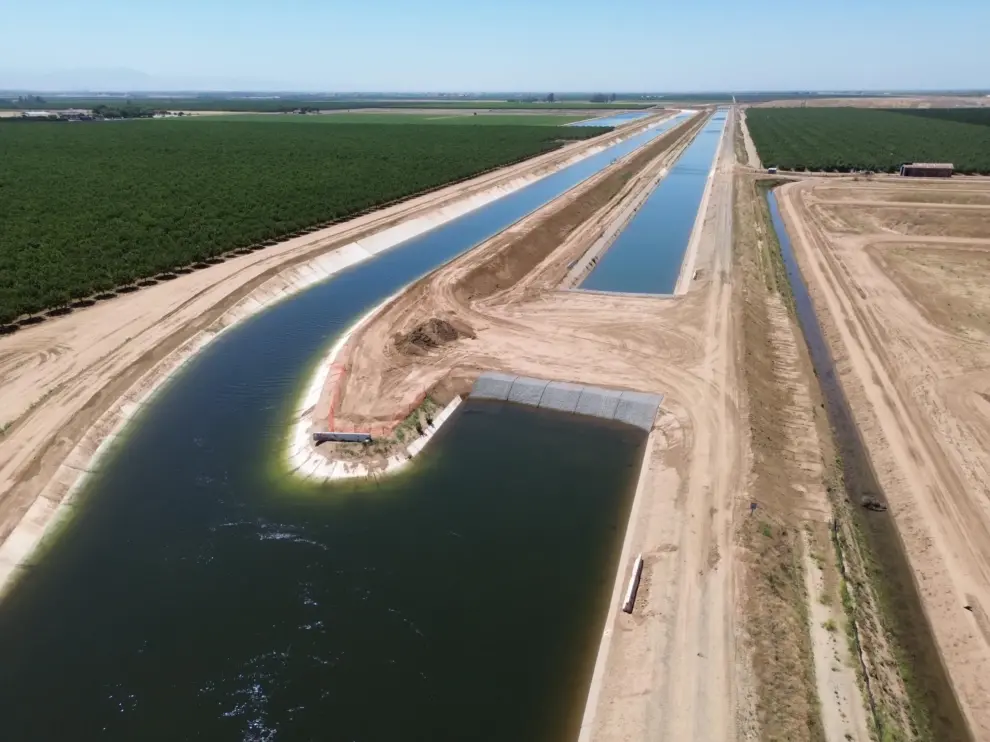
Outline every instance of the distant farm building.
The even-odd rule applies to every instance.
[[[952,163],[911,163],[909,164],[903,164],[900,169],[900,175],[908,177],[951,177],[954,171],[954,167]]]

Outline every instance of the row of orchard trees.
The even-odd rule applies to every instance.
[[[990,127],[974,120],[956,120],[952,117],[895,110],[844,108],[749,108],[746,115],[749,130],[763,163],[790,170],[833,171],[866,170],[895,173],[902,164],[909,162],[951,162],[960,173],[990,173]]]
[[[251,246],[370,208],[560,146],[561,139],[593,136],[599,130],[530,126],[461,127],[366,125],[308,126],[185,119],[107,124],[4,126],[0,146],[0,324],[202,260],[239,247]]]

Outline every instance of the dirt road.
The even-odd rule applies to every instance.
[[[976,739],[990,740],[990,461],[990,274],[990,206],[986,206],[990,187],[969,178],[963,183],[868,183],[852,181],[809,181],[786,186],[781,193],[782,212],[834,355],[843,385],[898,527],[944,662]],[[971,204],[960,212],[959,198]]]
[[[760,158],[750,134],[746,120],[745,109],[741,109],[739,116],[739,124],[743,137],[748,167],[761,169],[762,166]]]

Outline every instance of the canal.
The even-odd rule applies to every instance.
[[[582,284],[580,288],[605,291],[658,294],[669,294],[673,292],[696,219],[726,121],[727,111],[719,109],[678,159],[673,167],[652,192]]]
[[[629,112],[580,121],[567,124],[567,126],[582,127],[591,127],[606,126],[613,127],[620,126],[656,113],[658,111],[646,111],[642,112]]]
[[[71,517],[0,604],[0,702],[4,741],[141,740],[484,739],[562,740],[574,735],[584,699],[645,439],[638,429],[525,408],[468,403],[406,473],[376,482],[313,485],[288,478],[278,460],[302,377],[339,334],[365,311],[408,283],[473,246],[664,131],[658,126],[292,297],[222,334],[163,388],[104,459],[77,499]]]
[[[923,739],[932,739],[941,742],[969,742],[973,739],[954,692],[923,606],[902,541],[891,513],[861,507],[865,500],[885,502],[885,497],[836,370],[811,297],[803,278],[773,192],[768,192],[767,197],[773,228],[778,240],[797,315],[821,391],[835,446],[841,460],[843,484],[852,508],[855,529],[861,534],[869,551],[871,586],[878,595],[883,613],[883,623],[894,642],[902,676],[908,689],[916,722]],[[882,734],[884,720],[878,719]]]

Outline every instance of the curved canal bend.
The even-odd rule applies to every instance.
[[[669,121],[294,296],[222,334],[164,387],[90,478],[70,519],[0,605],[0,710],[5,740],[169,739],[252,740],[311,739],[560,739],[574,732],[586,688],[644,444],[642,431],[531,410],[469,403],[406,474],[377,483],[302,484],[283,475],[278,460],[301,379],[341,331],[385,297],[512,223],[672,127]]]

